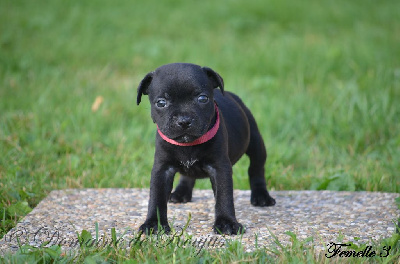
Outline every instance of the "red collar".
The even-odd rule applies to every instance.
[[[215,103],[215,108],[217,116],[216,121],[213,127],[206,133],[200,137],[191,142],[185,143],[181,143],[169,138],[161,132],[157,125],[157,130],[160,136],[166,141],[171,144],[181,146],[193,146],[201,144],[206,142],[212,139],[216,134],[219,128],[220,122],[219,113],[217,105]]]

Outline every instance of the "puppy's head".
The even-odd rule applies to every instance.
[[[137,99],[137,104],[141,103],[141,98],[143,94],[148,95],[151,106],[151,115],[153,120],[158,126],[162,133],[169,138],[181,143],[191,142],[206,133],[210,126],[215,114],[214,103],[214,89],[219,87],[223,93],[224,86],[222,77],[212,69],[192,64],[182,63],[166,64],[158,68],[154,71],[147,74],[141,82],[138,88]]]

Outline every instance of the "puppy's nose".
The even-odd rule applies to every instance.
[[[189,117],[178,117],[176,124],[177,124],[180,128],[185,129],[189,128],[192,124],[192,119]]]

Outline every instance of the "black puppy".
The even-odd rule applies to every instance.
[[[161,66],[153,72],[147,74],[138,87],[137,104],[141,102],[142,94],[148,95],[151,105],[151,116],[158,129],[156,137],[154,165],[151,173],[150,196],[147,218],[144,224],[140,226],[140,231],[148,232],[152,229],[157,232],[159,216],[160,223],[166,232],[170,231],[167,219],[167,204],[168,200],[175,203],[185,203],[191,200],[195,180],[201,178],[210,178],[216,202],[214,230],[216,233],[233,234],[244,231],[243,226],[236,221],[233,198],[232,165],[236,163],[245,152],[250,157],[250,165],[248,171],[251,189],[251,204],[255,206],[271,206],[275,204],[275,200],[267,192],[264,174],[264,166],[267,156],[264,144],[256,123],[250,111],[236,95],[224,91],[224,85],[222,77],[210,68],[180,62]],[[171,194],[175,172],[181,173],[180,181],[175,191]]]

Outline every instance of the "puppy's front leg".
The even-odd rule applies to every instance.
[[[232,168],[231,164],[228,159],[228,162],[222,165],[217,167],[209,166],[206,167],[206,170],[209,174],[213,189],[216,201],[215,210],[215,215],[214,232],[218,234],[222,234],[235,235],[245,231],[241,224],[237,222],[235,215],[234,203],[233,196],[233,189]]]
[[[158,217],[162,227],[167,234],[171,230],[168,224],[167,213],[167,205],[172,189],[173,185],[173,181],[176,170],[172,167],[165,166],[159,165],[155,163],[152,170],[150,186],[150,198],[149,200],[147,217],[145,223],[140,226],[139,230],[149,234],[152,229],[154,233],[158,231]]]

